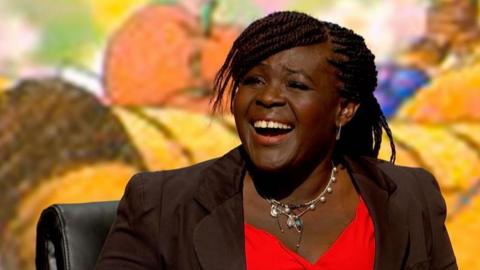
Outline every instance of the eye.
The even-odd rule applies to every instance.
[[[297,81],[289,81],[288,83],[288,87],[291,88],[295,88],[301,90],[307,90],[311,89],[305,84]]]
[[[261,77],[257,76],[247,76],[242,80],[241,84],[244,85],[253,85],[251,86],[257,85],[261,85],[265,82],[264,81]]]

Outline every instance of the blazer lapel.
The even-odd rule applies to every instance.
[[[195,197],[198,202],[207,209],[208,213],[197,225],[194,230],[194,246],[200,263],[203,269],[213,270],[218,269],[245,270],[245,261],[244,235],[243,198],[242,190],[245,167],[240,148],[236,148],[215,162],[208,170],[204,180],[200,186]]]
[[[196,227],[194,233],[194,246],[203,269],[214,270],[219,269],[245,270],[245,264],[244,231],[243,220],[243,214],[241,192],[218,207],[209,215],[204,218]]]
[[[408,244],[409,244],[409,235],[407,223],[407,208],[401,208],[396,199],[396,185],[391,179],[378,168],[378,161],[369,160],[364,158],[359,159],[345,158],[347,166],[353,178],[353,180],[366,204],[374,224],[375,236],[375,265],[374,269],[378,270],[383,269],[404,269],[405,258]]]

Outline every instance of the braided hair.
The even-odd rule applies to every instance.
[[[367,47],[363,38],[351,30],[329,22],[320,21],[306,14],[292,11],[282,11],[273,13],[250,24],[235,41],[223,65],[217,73],[214,83],[213,112],[219,110],[224,101],[225,92],[229,95],[230,110],[233,110],[233,100],[239,85],[243,78],[249,70],[265,59],[281,51],[299,46],[304,46],[328,42],[332,43],[333,57],[327,61],[338,70],[337,75],[342,84],[339,90],[341,97],[348,101],[352,101],[362,103],[351,121],[342,128],[342,136],[335,146],[335,154],[349,154],[347,155],[377,157],[381,146],[383,130],[385,130],[390,142],[391,153],[390,160],[393,164],[395,160],[395,147],[392,134],[385,117],[373,93],[377,84],[377,73],[373,54]]]

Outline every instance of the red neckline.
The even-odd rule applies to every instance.
[[[362,212],[366,206],[361,197],[359,198],[356,209],[354,218],[350,222],[344,229],[337,237],[333,243],[318,257],[314,263],[312,263],[306,259],[302,256],[290,249],[281,242],[277,237],[270,233],[262,229],[257,228],[251,224],[245,223],[245,227],[262,233],[272,239],[285,251],[287,255],[292,257],[300,263],[309,267],[315,266],[316,265],[331,252],[345,236],[348,231],[354,226],[359,217],[359,212],[362,208]]]

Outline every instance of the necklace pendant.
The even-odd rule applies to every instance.
[[[295,220],[297,218],[292,215],[289,215],[287,221],[287,225],[289,229],[295,226],[296,223]]]
[[[272,204],[271,206],[271,210],[270,215],[275,218],[277,218],[279,213],[278,208],[277,210],[277,206]]]
[[[289,215],[287,221],[287,225],[289,229],[294,228],[295,228],[298,233],[301,233],[303,230],[303,223],[300,218],[300,217],[292,215]]]
[[[295,217],[294,226],[298,233],[301,233],[303,230],[303,223],[300,218],[301,217]]]

